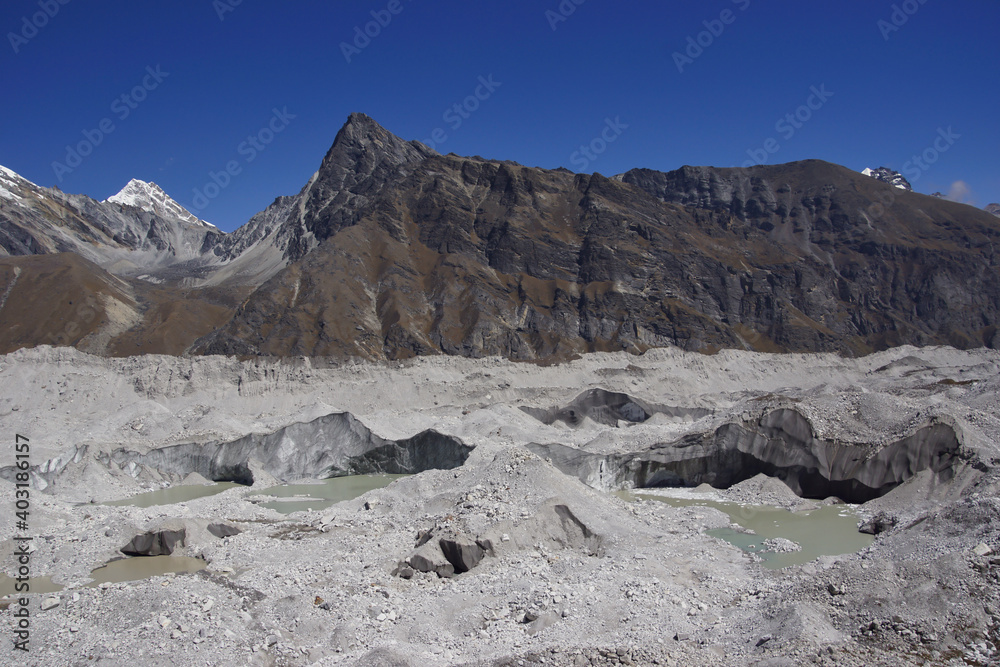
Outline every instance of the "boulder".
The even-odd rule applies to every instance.
[[[421,572],[432,572],[443,578],[449,578],[455,575],[455,568],[444,555],[438,543],[428,542],[415,551],[405,562],[414,570]]]
[[[859,532],[873,535],[877,535],[888,531],[895,527],[898,522],[898,517],[891,516],[884,512],[880,512],[863,523],[858,528]]]
[[[240,534],[242,531],[238,528],[230,524],[224,523],[212,523],[207,526],[208,533],[209,532],[217,538],[222,538],[234,536]]]
[[[453,566],[456,574],[466,573],[475,567],[485,556],[488,550],[492,551],[492,544],[488,542],[482,542],[456,536],[456,537],[443,538],[439,540],[439,546],[444,556]]]
[[[171,555],[178,546],[183,547],[186,536],[186,530],[182,529],[176,530],[167,529],[158,531],[152,531],[137,535],[126,545],[119,550],[124,554],[130,556],[148,556]]]
[[[412,577],[415,571],[434,572],[443,577],[449,577],[467,572],[477,566],[486,555],[494,555],[493,541],[486,539],[475,539],[449,531],[438,538],[439,527],[435,527],[431,529],[419,531],[416,537],[415,552],[405,561],[400,563],[393,574],[407,579]]]

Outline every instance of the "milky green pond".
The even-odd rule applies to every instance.
[[[300,511],[316,511],[328,508],[336,503],[354,499],[369,491],[385,487],[397,480],[411,475],[393,474],[382,475],[361,475],[332,478],[310,483],[273,487],[251,494],[284,498],[296,498],[292,500],[264,502],[260,506],[285,514]]]
[[[110,506],[131,506],[145,508],[161,505],[168,505],[192,500],[217,494],[240,485],[235,483],[227,482],[221,482],[208,485],[192,485],[176,486],[136,495],[131,497],[103,503]]]
[[[665,503],[674,507],[707,506],[722,511],[730,517],[731,521],[757,534],[751,535],[729,528],[723,528],[706,531],[708,535],[722,539],[743,550],[763,558],[762,565],[770,569],[777,569],[807,563],[820,557],[854,553],[871,545],[875,537],[857,532],[858,517],[853,507],[846,505],[828,505],[808,512],[792,512],[772,506],[752,506],[708,500],[669,497],[669,496],[638,493],[622,494],[627,499],[637,498]],[[764,539],[784,538],[801,545],[802,551],[786,553],[764,551]]]

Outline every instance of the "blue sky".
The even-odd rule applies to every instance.
[[[404,139],[433,140],[437,150],[612,175],[638,166],[668,171],[686,164],[728,166],[819,158],[857,169],[885,165],[905,173],[920,192],[945,191],[980,207],[1000,199],[1000,4],[994,0],[850,0],[826,3],[756,0],[618,3],[604,0],[474,2],[411,0],[264,3],[259,0],[152,0],[148,1],[6,0],[0,10],[0,67],[6,99],[0,114],[0,163],[37,183],[102,199],[116,193],[131,177],[156,182],[183,205],[226,230],[233,230],[280,195],[296,194],[318,166],[350,111],[364,112]],[[355,38],[366,29],[376,37]]]

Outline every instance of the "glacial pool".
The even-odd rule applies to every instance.
[[[189,501],[217,494],[242,485],[230,482],[219,482],[206,485],[190,485],[172,486],[167,488],[139,494],[123,499],[102,503],[109,506],[130,506],[142,508],[147,508],[159,505],[167,505]]]
[[[142,580],[162,575],[193,573],[206,568],[208,563],[201,559],[177,556],[166,556],[144,557],[139,556],[119,559],[93,570],[90,575],[93,580],[83,587],[92,588],[104,583],[117,583]],[[63,586],[52,582],[51,577],[36,577],[29,579],[30,590],[29,594],[38,594],[55,593],[65,590]],[[16,595],[14,579],[4,574],[0,574],[0,597]]]
[[[273,487],[254,492],[249,495],[280,498],[284,500],[278,500],[261,502],[260,506],[285,514],[301,511],[314,511],[326,509],[336,503],[354,499],[372,490],[383,488],[395,481],[410,476],[405,474],[378,474],[374,475],[358,475],[332,478],[306,483]]]
[[[732,528],[709,529],[706,534],[721,539],[763,559],[762,564],[765,568],[776,569],[808,563],[822,556],[831,556],[855,553],[871,545],[874,540],[873,536],[857,532],[858,518],[854,505],[826,505],[812,511],[794,512],[771,506],[754,506],[728,502],[648,493],[638,490],[619,494],[625,500],[641,499],[662,502],[674,507],[709,507],[724,512],[732,522],[756,534],[748,534]],[[800,551],[781,553],[766,551],[763,541],[774,538],[783,538],[796,543],[802,547]]]

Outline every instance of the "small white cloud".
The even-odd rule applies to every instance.
[[[953,182],[946,196],[947,200],[968,204],[972,204],[973,200],[971,187],[965,182],[960,180]]]

